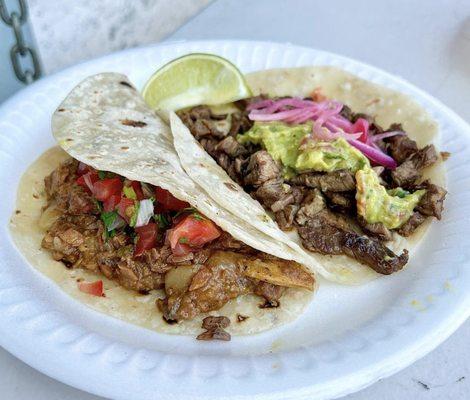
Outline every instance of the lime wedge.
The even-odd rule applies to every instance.
[[[165,110],[176,110],[197,105],[215,105],[227,103],[251,96],[251,92],[242,74],[235,65],[223,58],[215,55],[198,53],[183,56],[170,62],[153,74],[143,89],[143,96],[146,102],[152,109]]]

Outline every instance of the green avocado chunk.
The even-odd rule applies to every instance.
[[[411,216],[415,208],[425,193],[425,190],[418,190],[412,193],[400,188],[391,189],[387,191],[380,183],[378,176],[371,168],[365,168],[356,172],[356,192],[357,212],[369,223],[382,223],[389,229],[394,229],[398,228],[406,222]]]
[[[312,124],[289,125],[279,122],[260,123],[256,122],[251,129],[244,134],[238,136],[238,140],[241,144],[252,143],[262,145],[276,161],[280,161],[284,167],[297,172],[313,171],[326,172],[331,172],[343,169],[347,169],[353,172],[370,165],[368,159],[359,151],[350,145],[342,137],[330,142],[326,141],[309,141],[304,144],[300,143],[312,130]]]

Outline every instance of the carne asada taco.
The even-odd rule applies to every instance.
[[[97,310],[142,326],[166,332],[193,334],[201,331],[201,320],[206,331],[200,339],[229,339],[224,329],[234,334],[247,334],[267,329],[295,318],[309,302],[315,285],[314,276],[300,264],[304,259],[289,246],[280,244],[236,215],[221,207],[184,172],[173,146],[170,129],[147,106],[128,80],[120,74],[107,73],[88,78],[75,88],[57,109],[52,118],[52,131],[60,147],[52,148],[30,166],[19,185],[17,211],[12,217],[11,228],[15,242],[25,256],[35,267],[55,281],[66,291]],[[211,314],[225,317],[207,318]]]
[[[204,104],[169,114],[175,147],[185,170],[203,189],[220,188],[208,192],[219,204],[267,234],[287,244],[285,237],[272,229],[273,221],[262,221],[254,217],[261,209],[268,211],[279,228],[289,233],[290,241],[308,251],[311,258],[322,264],[325,278],[344,283],[360,283],[383,274],[390,274],[400,270],[407,264],[412,251],[422,238],[433,217],[440,219],[446,194],[444,169],[441,157],[432,143],[437,140],[438,126],[419,105],[405,95],[366,81],[334,67],[321,66],[261,71],[247,75],[246,79],[255,97],[242,100],[230,105],[229,111],[222,113]]]

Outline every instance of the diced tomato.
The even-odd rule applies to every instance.
[[[101,297],[104,295],[103,288],[103,284],[102,280],[97,280],[99,281],[91,282],[78,282],[78,289],[82,292],[95,296],[97,296]]]
[[[146,225],[134,228],[137,235],[137,240],[134,253],[135,257],[142,255],[144,251],[152,248],[156,246],[156,242],[158,229],[156,223],[151,222]]]
[[[182,201],[173,196],[170,192],[160,187],[156,187],[155,192],[157,202],[161,204],[165,211],[178,211],[182,209],[186,208],[190,206],[187,202]]]
[[[362,118],[358,118],[354,124],[353,124],[351,132],[353,133],[357,133],[362,132],[362,134],[359,138],[358,140],[367,144],[369,127],[369,123],[366,119]]]
[[[188,244],[184,244],[179,242],[178,241],[173,249],[172,247],[172,253],[177,256],[182,256],[188,254],[190,251],[191,253],[191,248]]]
[[[140,182],[136,181],[131,181],[131,186],[136,194],[137,200],[143,200],[145,197],[142,190]]]
[[[105,212],[113,211],[119,203],[121,200],[121,196],[118,194],[112,194],[103,204],[103,208]]]
[[[97,200],[102,201],[106,201],[110,196],[121,193],[123,186],[122,181],[118,178],[111,178],[109,179],[99,180],[94,183],[93,188],[93,194]]]
[[[77,184],[85,188],[86,191],[90,194],[92,194],[92,190],[94,186],[95,182],[99,181],[99,177],[96,171],[90,171],[80,176],[76,181]]]
[[[216,225],[211,221],[191,214],[187,216],[182,220],[173,228],[168,231],[168,237],[173,253],[177,252],[181,255],[187,254],[190,250],[190,248],[197,248],[215,239],[220,236],[220,232]]]
[[[128,222],[130,221],[130,217],[131,217],[134,210],[134,200],[123,197],[122,197],[117,205],[118,214]]]

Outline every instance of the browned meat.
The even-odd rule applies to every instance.
[[[394,136],[388,139],[388,150],[390,154],[398,164],[402,163],[410,156],[418,151],[417,143],[405,135],[400,136]]]
[[[265,302],[259,307],[264,308],[274,308],[279,307],[280,303],[280,299],[286,288],[281,286],[274,285],[267,282],[261,281],[254,287],[254,293],[259,296],[264,298]]]
[[[432,165],[438,161],[438,156],[434,145],[428,145],[423,148],[419,150],[410,157],[414,164],[416,168],[420,170],[428,167]]]
[[[280,177],[280,169],[278,164],[276,163],[268,152],[264,150],[261,150],[251,155],[247,169],[247,174],[245,177],[245,184],[248,185],[255,185],[255,186],[263,184],[263,183]]]
[[[421,174],[419,170],[415,166],[414,162],[411,160],[407,160],[391,172],[391,176],[396,185],[405,188],[410,188],[421,178]]]
[[[201,313],[218,310],[230,300],[244,294],[254,293],[263,297],[269,301],[278,301],[283,292],[279,287],[302,287],[312,290],[314,283],[314,277],[298,264],[291,261],[281,260],[263,253],[243,254],[230,251],[215,251],[202,266],[193,272],[186,284],[177,288],[173,286],[166,286],[167,298],[157,303],[167,320],[191,319]],[[169,274],[175,272],[170,270]],[[174,280],[169,278],[169,282]]]
[[[354,174],[352,172],[345,170],[340,170],[333,172],[324,174],[322,173],[306,173],[300,174],[290,180],[292,181],[290,182],[312,188],[319,188],[324,192],[328,191],[333,192],[343,192],[354,191],[356,187]]]
[[[49,175],[44,179],[46,196],[48,200],[50,200],[55,197],[58,193],[62,192],[64,186],[67,186],[76,179],[76,172],[78,165],[78,161],[71,159],[61,164]]]
[[[194,136],[198,139],[209,136],[221,139],[228,135],[231,129],[230,117],[226,115],[219,115],[213,114],[208,106],[198,106],[191,109],[178,112],[179,116]]]
[[[281,210],[275,213],[275,219],[279,226],[282,230],[287,231],[294,229],[294,219],[299,209],[299,206],[295,204],[290,204],[292,205],[288,205]]]
[[[244,112],[239,112],[241,113],[233,113],[231,117],[231,125],[229,133],[229,136],[231,136],[235,137],[237,134],[242,133],[247,131],[252,127],[253,123],[248,117],[248,113]]]
[[[381,223],[367,223],[362,217],[358,217],[358,221],[361,226],[367,233],[376,238],[382,241],[389,241],[393,239],[391,231]]]
[[[299,234],[302,240],[303,245],[309,250],[326,254],[345,254],[370,267],[380,274],[390,274],[399,270],[408,262],[408,253],[405,249],[402,254],[398,256],[382,244],[356,232],[348,232],[341,229],[328,223],[329,221],[321,217],[307,221],[307,224],[298,228]]]
[[[421,177],[421,170],[430,166],[438,161],[438,156],[434,146],[432,145],[428,145],[414,153],[410,156],[400,165],[393,171],[391,172],[391,176],[394,182],[399,186],[406,188],[412,187]]]
[[[246,154],[246,149],[240,144],[231,136],[227,136],[216,145],[214,150],[220,152],[222,152],[234,158],[244,154]]]
[[[348,221],[333,213],[326,208],[325,201],[319,190],[315,189],[305,198],[295,220],[298,225],[298,232],[305,248],[319,253],[336,255],[345,254],[370,267],[381,274],[389,274],[400,270],[408,260],[408,254],[405,250],[402,255],[398,256],[381,243],[356,232],[353,227]]]
[[[439,186],[431,183],[426,183],[425,188],[426,192],[418,205],[417,210],[422,214],[426,216],[433,216],[440,220],[444,204],[444,202],[447,192],[446,190]]]
[[[81,187],[75,184],[77,177],[76,172],[78,165],[78,161],[71,159],[63,163],[44,179],[47,199],[49,204],[55,201],[55,206],[60,210],[67,213],[77,215],[89,213],[97,213],[98,211],[96,203],[90,195]]]
[[[197,340],[220,340],[229,341],[231,338],[230,334],[224,330],[231,324],[229,318],[222,316],[217,317],[213,316],[210,316],[203,319],[202,326],[206,331],[197,336]]]
[[[413,234],[416,229],[426,220],[426,217],[419,212],[415,211],[413,214],[408,220],[407,222],[400,227],[397,231],[401,236],[407,237]]]
[[[347,213],[354,213],[356,204],[355,199],[355,192],[333,192],[327,191],[323,193],[327,198],[329,200],[329,204],[332,209],[336,211],[336,210],[341,211]]]
[[[46,233],[42,242],[42,247],[50,251],[55,259],[71,267],[78,267],[87,269],[97,273],[103,273],[107,278],[115,280],[124,287],[138,291],[161,288],[163,284],[163,275],[161,271],[165,270],[162,259],[157,260],[155,256],[148,256],[153,261],[147,262],[145,257],[141,260],[134,260],[133,255],[133,248],[130,237],[122,233],[117,235],[105,242],[102,238],[103,228],[101,221],[91,215],[76,216],[72,215],[66,215],[59,218]]]
[[[166,319],[171,320],[192,319],[198,314],[219,309],[230,300],[244,294],[248,293],[252,291],[253,284],[250,279],[242,275],[237,263],[230,259],[227,260],[227,255],[222,252],[216,252],[207,261],[193,276],[186,291],[173,295],[167,291],[168,295],[166,304],[161,304],[162,310]]]
[[[263,183],[254,193],[254,196],[262,203],[265,208],[270,208],[272,204],[291,194],[289,186],[284,184],[282,179],[273,179]]]

